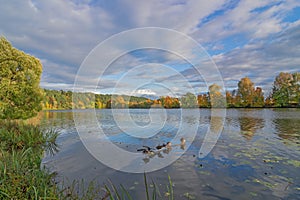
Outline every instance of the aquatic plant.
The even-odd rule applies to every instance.
[[[53,130],[47,131],[43,131],[39,126],[27,125],[20,122],[15,122],[1,121],[0,136],[0,199],[39,199],[43,198],[52,199],[57,199],[59,192],[52,180],[53,174],[48,174],[45,170],[40,168],[41,160],[43,156],[43,152],[48,148],[57,148],[55,141],[58,133]]]

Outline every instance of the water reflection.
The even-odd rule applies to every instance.
[[[157,156],[159,158],[164,158],[164,155],[162,154],[169,154],[172,149],[171,147],[169,148],[168,148],[154,152],[149,153],[145,154],[145,158],[141,159],[143,160],[145,164],[149,163],[151,159],[155,158]]]
[[[287,119],[277,118],[273,120],[273,122],[277,131],[279,137],[280,137],[283,139],[299,142],[300,138],[300,120],[296,118],[297,119]]]
[[[46,111],[42,112],[43,118],[43,119],[41,122],[42,125],[51,126],[60,129],[67,129],[74,128],[73,115],[72,111],[70,110],[65,110],[61,111]]]
[[[227,117],[224,129],[221,125],[223,120],[217,115],[212,116],[210,110],[201,110],[200,124],[195,141],[189,134],[189,127],[198,121],[194,119],[193,115],[189,114],[183,118],[183,134],[173,141],[179,126],[178,122],[180,119],[174,110],[167,110],[174,115],[169,115],[163,130],[156,135],[148,139],[142,138],[136,138],[126,134],[119,130],[113,120],[111,113],[107,110],[97,111],[98,122],[111,142],[119,145],[125,150],[140,154],[143,158],[139,160],[142,165],[150,165],[156,162],[164,162],[169,156],[177,154],[187,150],[178,160],[163,169],[146,174],[151,179],[163,188],[168,184],[168,174],[174,184],[175,199],[187,199],[183,194],[191,194],[194,199],[296,199],[300,194],[299,189],[300,181],[299,170],[300,164],[299,159],[300,153],[298,145],[285,145],[283,140],[278,140],[278,136],[286,140],[299,141],[300,121],[299,112],[292,110],[283,110],[277,111],[261,109],[257,110],[251,109],[230,109],[227,113]],[[71,120],[73,113],[53,113],[45,114],[45,119],[51,127],[55,124],[60,127],[71,127],[71,129],[61,129],[66,133],[59,137],[58,142],[61,147],[60,151],[53,157],[47,157],[43,161],[47,168],[58,173],[58,179],[66,178],[72,182],[75,179],[88,181],[97,180],[100,185],[108,179],[112,179],[115,185],[121,184],[128,188],[134,187],[130,192],[135,199],[144,199],[143,174],[126,173],[114,170],[104,165],[91,156],[80,140]],[[217,136],[219,131],[223,131],[221,137],[215,145],[212,151],[204,158],[197,158],[197,154],[206,135],[207,130],[211,131],[213,136]],[[136,150],[146,145],[155,149],[157,145],[172,141],[172,149],[164,149],[154,154],[144,155]],[[93,136],[97,131],[90,130],[92,125],[89,116],[89,111],[78,111],[80,124],[86,128],[87,135]],[[141,122],[146,118],[143,110],[131,110]],[[181,136],[186,139],[187,146],[181,145]],[[163,195],[165,189],[161,189]]]
[[[242,135],[245,139],[250,140],[252,139],[254,135],[259,129],[263,129],[264,127],[264,119],[249,117],[241,117],[237,120],[239,121],[240,129]]]

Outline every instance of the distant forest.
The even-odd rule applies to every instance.
[[[274,107],[300,107],[300,73],[287,73],[281,72],[274,80],[273,88],[271,94],[265,98],[261,87],[255,87],[254,83],[247,77],[242,78],[238,83],[238,89],[231,91],[226,91],[226,96],[223,95],[221,91],[221,87],[215,84],[209,86],[209,90],[207,93],[196,95],[188,93],[179,98],[164,96],[154,100],[143,97],[139,97],[123,95],[95,94],[93,93],[74,93],[70,91],[56,90],[44,90],[44,98],[42,102],[43,109],[47,110],[66,109],[85,109],[94,108],[98,109],[111,108],[148,108],[153,107],[162,108],[206,108],[217,107],[240,108],[251,108]]]

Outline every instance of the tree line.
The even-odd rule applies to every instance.
[[[150,108],[152,104],[152,101],[148,99],[143,97],[139,97],[124,95],[100,94],[98,94],[87,92],[86,93],[80,92],[73,93],[72,91],[56,90],[52,90],[44,89],[44,98],[42,102],[42,106],[45,110],[68,109],[73,109],[71,108],[80,109],[89,109],[94,108],[98,109],[113,108]]]
[[[98,109],[109,108],[172,108],[207,108],[216,107],[239,108],[251,108],[274,107],[300,107],[300,72],[292,73],[281,72],[275,79],[273,84],[273,88],[270,94],[265,98],[263,91],[261,87],[256,87],[249,77],[244,77],[238,82],[236,90],[228,91],[223,95],[221,86],[215,84],[209,85],[209,92],[196,95],[191,93],[187,93],[180,98],[167,96],[163,96],[157,99],[150,99],[143,97],[139,97],[124,95],[98,94],[90,93],[74,93],[70,91],[56,90],[44,90],[44,98],[42,102],[43,109],[83,109],[94,108]]]

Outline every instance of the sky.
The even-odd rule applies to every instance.
[[[43,65],[43,73],[41,79],[41,87],[49,89],[93,91],[99,93],[117,93],[135,95],[166,95],[179,96],[188,92],[201,93],[207,91],[208,86],[221,78],[224,83],[224,90],[232,90],[236,88],[239,80],[246,76],[250,78],[256,86],[262,87],[266,94],[270,92],[275,76],[283,71],[292,73],[300,71],[300,0],[216,0],[212,1],[202,0],[109,0],[53,0],[49,1],[21,0],[0,0],[0,34],[8,39],[13,46],[40,59]],[[122,34],[126,36],[122,42],[111,42],[109,47],[106,41],[117,41],[114,37]],[[118,56],[111,60],[110,64],[103,66],[112,51]],[[126,35],[131,30],[144,30],[131,37]],[[125,49],[140,46],[141,47],[125,53]],[[158,33],[144,27],[157,27]],[[199,52],[196,46],[191,45],[191,40],[200,46]],[[149,48],[160,45],[164,48]],[[104,46],[107,50],[96,50]],[[80,84],[75,83],[77,79],[81,80]],[[185,37],[179,39],[178,33]],[[82,68],[88,72],[83,74]],[[166,35],[164,31],[170,31]]]

